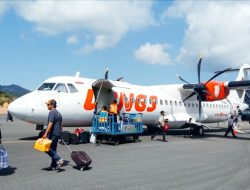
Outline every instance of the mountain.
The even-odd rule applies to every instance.
[[[4,86],[0,85],[0,92],[4,92],[13,96],[18,97],[19,97],[30,92],[30,91],[17,85],[13,84],[12,85],[8,85]]]

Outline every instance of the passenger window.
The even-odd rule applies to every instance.
[[[190,102],[188,102],[188,107],[190,107]]]
[[[192,101],[192,107],[194,107],[194,103]]]
[[[61,83],[58,83],[54,90],[59,92],[63,92],[67,93],[68,91],[65,84]]]
[[[127,102],[128,104],[128,98],[126,96],[124,100],[126,104]]]
[[[40,90],[47,91],[52,90],[55,85],[55,83],[44,83],[36,90]]]
[[[182,106],[182,102],[180,100],[179,102],[179,106]]]
[[[141,99],[139,98],[138,97],[137,101],[140,105],[141,102]]]
[[[152,104],[152,99],[149,99],[149,103]]]
[[[168,105],[168,101],[166,99],[165,101],[165,105]]]
[[[161,106],[163,104],[163,100],[161,98],[160,103]]]
[[[175,105],[176,107],[177,105],[177,101],[174,101]]]
[[[135,102],[135,98],[133,97],[131,99],[133,104]]]
[[[155,100],[155,104],[157,105],[158,104],[158,100],[156,98]]]
[[[184,101],[184,105],[186,108],[186,103]]]
[[[171,99],[170,101],[170,105],[174,104],[173,103]]]
[[[198,108],[198,104],[196,102],[195,106],[196,104],[196,108]]]
[[[69,84],[68,82],[67,86],[68,85],[69,90],[71,93],[75,93],[78,92],[78,91],[74,85],[73,84]]]

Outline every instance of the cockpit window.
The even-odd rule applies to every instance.
[[[78,92],[78,91],[74,85],[73,84],[69,84],[68,82],[67,86],[68,85],[69,90],[71,93],[75,93]]]
[[[55,83],[44,83],[37,89],[43,91],[41,90],[46,91],[52,90],[55,85]]]
[[[65,84],[61,83],[58,83],[54,90],[59,92],[63,92],[67,93],[68,91]]]

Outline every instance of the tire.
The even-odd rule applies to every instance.
[[[139,136],[137,135],[135,136],[133,136],[133,140],[135,143],[139,142]]]
[[[119,144],[119,141],[120,143],[119,137],[115,137],[114,140],[114,144],[115,146]]]
[[[190,127],[190,129],[191,135],[196,136],[203,136],[204,134],[204,128],[205,127],[201,126],[194,125]]]

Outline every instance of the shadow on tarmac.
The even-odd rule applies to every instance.
[[[0,169],[0,176],[5,176],[14,174],[16,169],[18,168],[14,167],[8,166],[10,167],[6,168]]]
[[[29,140],[34,141],[32,140],[37,140],[38,138],[38,136],[31,136],[33,137],[28,137],[17,139],[20,140],[27,140],[28,141]]]

